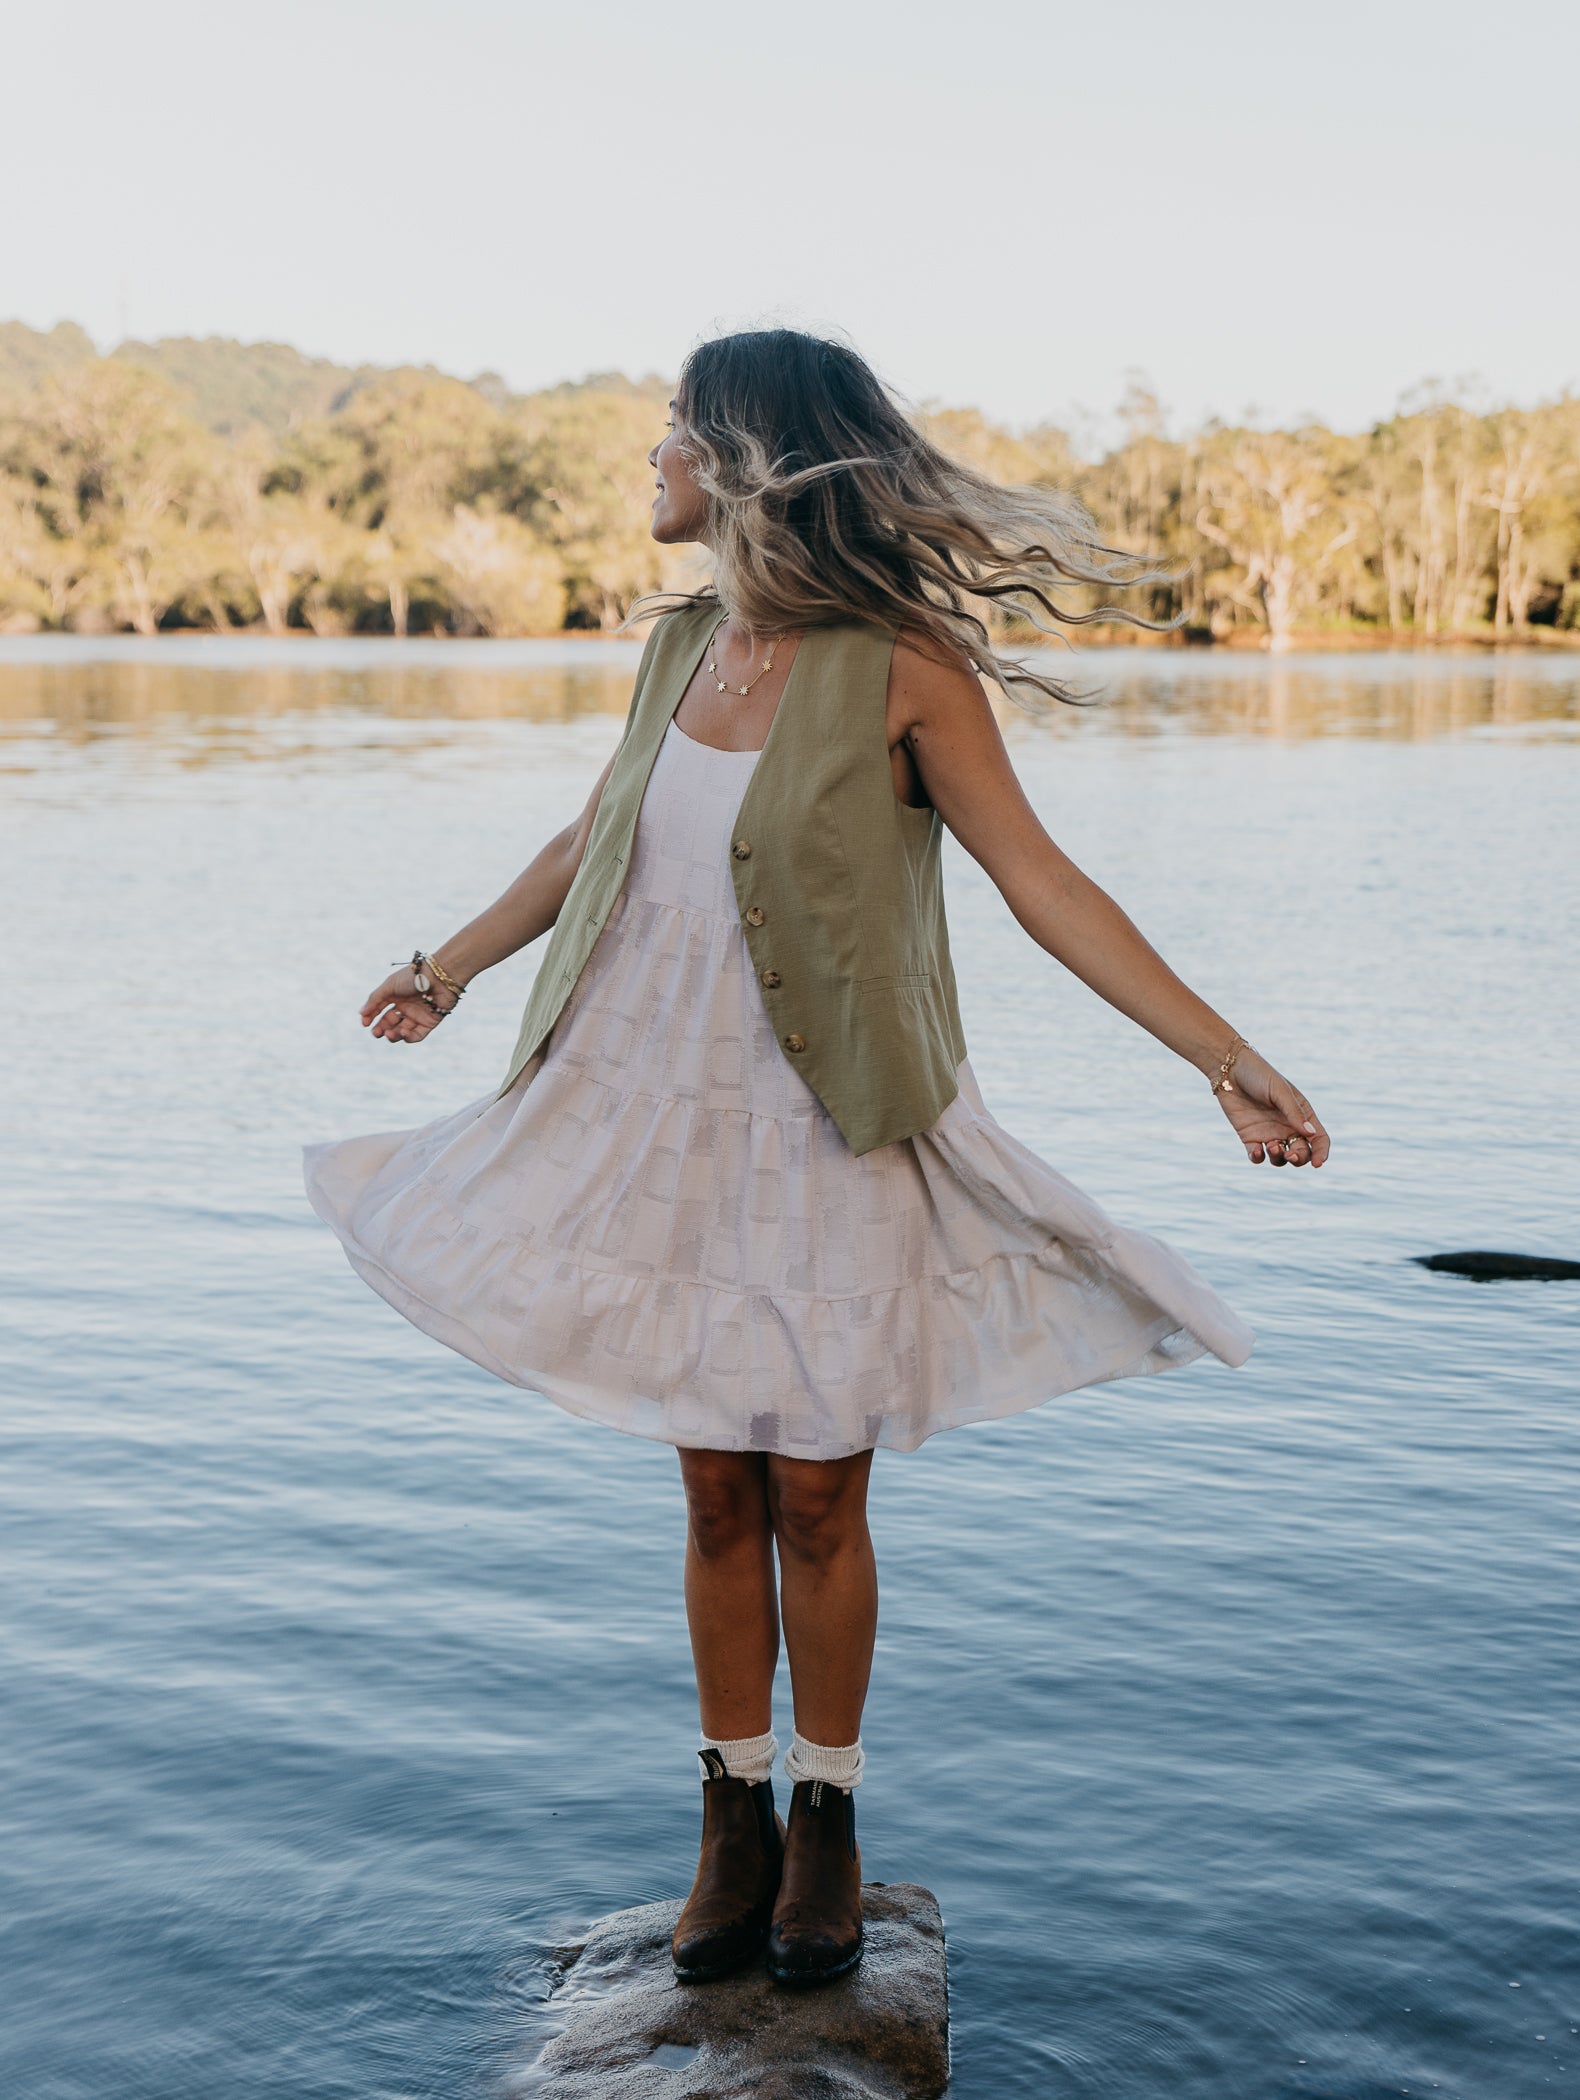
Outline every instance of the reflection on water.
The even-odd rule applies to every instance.
[[[0,735],[28,724],[48,724],[62,734],[82,739],[117,731],[165,734],[211,725],[217,734],[238,717],[260,725],[304,714],[342,713],[400,721],[517,719],[548,722],[625,710],[640,649],[636,642],[371,643],[322,641],[306,643],[211,639],[145,644],[143,649],[50,637],[25,641],[0,637]]]
[[[1577,661],[1557,656],[1284,660],[1140,652],[1089,657],[1113,704],[1010,725],[1015,766],[1054,833],[1237,1024],[1300,1077],[1338,1135],[1331,1167],[1299,1178],[1243,1166],[1202,1083],[1030,948],[979,869],[951,848],[946,871],[967,1035],[985,1096],[1006,1124],[1124,1218],[1174,1240],[1258,1330],[1251,1363],[1102,1388],[878,1462],[874,1503],[884,1594],[861,1812],[868,1873],[934,1886],[950,1927],[957,2100],[1543,2100],[1575,2083],[1580,1800],[1573,1783],[1580,1288],[1432,1276],[1408,1257],[1467,1245],[1580,1255],[1575,1185]],[[0,2093],[33,2100],[494,2100],[534,2055],[552,1948],[598,1912],[683,1889],[694,1857],[693,1701],[679,1588],[681,1525],[672,1453],[568,1418],[418,1337],[357,1282],[301,1194],[300,1140],[414,1124],[483,1095],[503,1073],[533,958],[492,973],[420,1053],[371,1044],[353,1009],[388,963],[460,923],[579,807],[619,732],[630,646],[182,643],[0,646],[0,893],[7,901],[0,1275],[0,1957],[7,1983]]]
[[[249,638],[84,639],[0,637],[0,736],[42,723],[71,738],[132,729],[149,735],[211,725],[216,736],[236,717],[259,723],[340,712],[396,721],[516,720],[554,722],[625,710],[641,645],[636,641],[262,641]],[[1485,728],[1568,734],[1580,723],[1580,656],[1557,651],[1342,654],[1271,659],[1247,653],[1116,649],[1057,656],[1057,667],[1102,704],[1085,711],[1060,706],[1049,719],[1060,733],[1230,733],[1284,736],[1353,735],[1416,738]]]
[[[1355,735],[1416,739],[1483,728],[1567,732],[1580,725],[1580,654],[1441,652],[1266,657],[1240,652],[1167,652],[1125,650],[1082,659],[1082,674],[1105,702],[1101,712],[1130,733],[1155,734],[1171,730],[1284,736]]]

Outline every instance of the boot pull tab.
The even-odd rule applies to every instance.
[[[823,1780],[816,1780],[812,1782],[809,1805],[813,1810],[821,1807],[824,1784]]]
[[[711,1745],[699,1750],[698,1754],[703,1767],[704,1782],[721,1779],[728,1776],[725,1762],[720,1752]]]

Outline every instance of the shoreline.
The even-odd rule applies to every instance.
[[[649,629],[646,624],[626,633],[571,629],[504,635],[458,635],[438,630],[402,635],[376,631],[323,634],[299,628],[274,633],[261,625],[223,629],[176,626],[148,636],[129,629],[82,631],[0,623],[0,657],[46,654],[57,648],[80,654],[99,647],[134,656],[150,645],[198,646],[260,644],[329,649],[375,645],[401,651],[458,648],[502,651],[523,645],[563,648],[569,658],[640,649]],[[1476,631],[1428,636],[1407,630],[1295,630],[1278,645],[1264,632],[1244,630],[1217,637],[1185,629],[1162,634],[1116,624],[1070,630],[1069,641],[1076,654],[1123,649],[1214,655],[1422,654],[1561,654],[1580,651],[1580,630],[1530,626],[1505,636]],[[1031,639],[1000,644],[1008,657],[1064,652]]]

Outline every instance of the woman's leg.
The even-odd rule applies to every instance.
[[[766,1461],[766,1493],[780,1564],[780,1603],[791,1670],[796,1730],[808,1742],[832,1747],[856,1744],[870,1675],[877,1616],[877,1570],[865,1512],[872,1451],[835,1461],[806,1461],[771,1455]]]
[[[672,1934],[675,1974],[686,1983],[732,1974],[759,1951],[767,1932],[782,1873],[782,1838],[767,1774],[776,1747],[770,1726],[770,1701],[779,1637],[765,1459],[759,1455],[682,1450],[680,1456],[688,1513],[685,1589],[704,1737],[703,1825],[697,1876]]]
[[[779,1983],[820,1984],[850,1971],[862,1954],[861,1857],[855,1834],[854,1789],[861,1776],[860,1724],[872,1661],[877,1609],[876,1566],[866,1520],[866,1498],[872,1453],[865,1452],[843,1461],[812,1462],[770,1457],[767,1488],[780,1560],[781,1605],[791,1666],[796,1732],[786,1770],[794,1781],[782,1873],[767,1945],[767,1971]]]
[[[681,1449],[679,1455],[689,1517],[685,1560],[685,1596],[698,1688],[702,1732],[708,1737],[725,1742],[765,1735],[770,1729],[771,1688],[780,1645],[773,1562],[774,1531],[767,1493],[768,1459],[762,1455]]]

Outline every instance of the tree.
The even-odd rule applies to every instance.
[[[620,622],[637,596],[660,587],[665,567],[646,527],[654,490],[646,455],[662,431],[662,410],[645,394],[566,389],[528,398],[515,413],[512,453],[515,480],[500,490],[501,497],[558,557],[564,578],[568,616],[572,624],[609,629]]]
[[[1494,632],[1499,635],[1528,625],[1532,599],[1546,569],[1566,569],[1571,556],[1575,493],[1574,403],[1533,411],[1506,408],[1491,418],[1491,433],[1497,448],[1487,468],[1484,501],[1497,518]]]
[[[65,628],[79,607],[90,600],[96,583],[93,557],[81,537],[56,533],[38,504],[36,484],[31,478],[0,470],[0,620]]]
[[[1245,573],[1235,595],[1262,616],[1269,649],[1282,652],[1290,648],[1298,616],[1314,602],[1335,554],[1357,536],[1356,520],[1344,517],[1337,500],[1337,463],[1332,435],[1315,427],[1294,431],[1217,430],[1205,442],[1199,457],[1196,529],[1226,551]]]
[[[1357,492],[1370,520],[1372,542],[1382,574],[1386,624],[1390,631],[1401,630],[1407,623],[1410,588],[1417,567],[1411,531],[1419,510],[1420,465],[1404,440],[1396,421],[1376,426],[1365,445]]]
[[[496,635],[557,631],[564,622],[565,594],[557,560],[515,516],[455,505],[449,524],[432,535],[439,584],[473,632]]]
[[[81,545],[105,608],[113,618],[149,635],[193,579],[194,527],[200,526],[212,490],[215,455],[209,437],[180,412],[169,389],[153,377],[98,361],[52,377],[40,388],[11,466],[33,484],[35,511],[52,539]]]

